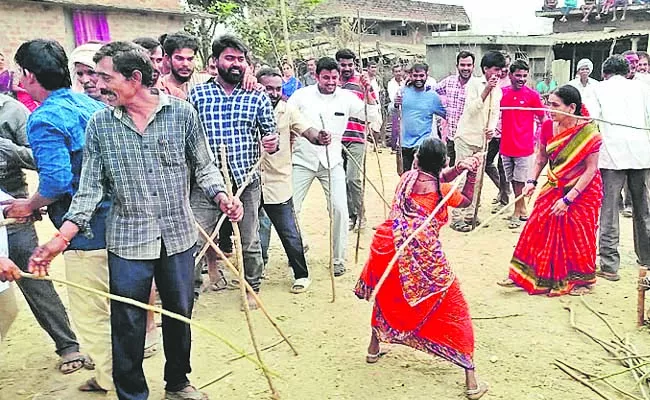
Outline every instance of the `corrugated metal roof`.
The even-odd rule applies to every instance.
[[[577,44],[598,42],[637,36],[650,35],[650,30],[619,30],[611,32],[593,31],[573,32],[559,33],[547,35],[554,40],[556,44]]]
[[[470,20],[463,6],[451,5],[411,0],[325,0],[314,9],[314,15],[325,17],[357,17],[358,12],[363,19],[416,22],[434,24],[449,24],[470,25]]]

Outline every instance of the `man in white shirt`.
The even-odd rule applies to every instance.
[[[501,71],[506,65],[505,56],[499,51],[487,51],[481,61],[481,69],[484,75],[480,77],[470,77],[464,88],[465,99],[454,142],[455,152],[458,160],[462,160],[482,151],[486,148],[486,144],[494,133],[497,127],[500,113],[498,112],[502,96],[502,91],[498,86],[501,76]],[[469,207],[462,209],[455,208],[452,212],[452,229],[462,232],[468,232],[472,230],[472,226],[475,208],[478,204],[479,199],[475,199]],[[498,173],[493,164],[490,173],[494,172],[498,181]]]
[[[600,153],[599,167],[603,178],[604,193],[600,219],[600,236],[599,240],[600,258],[600,270],[597,275],[612,281],[620,279],[617,273],[620,265],[619,244],[619,196],[624,184],[628,183],[632,203],[634,239],[634,244],[638,264],[650,267],[650,213],[648,180],[650,172],[650,136],[648,131],[609,124],[601,124],[603,143]],[[591,115],[610,121],[648,129],[650,118],[650,93],[645,86],[626,78],[629,72],[629,65],[625,58],[619,55],[615,55],[604,61],[602,69],[605,80],[594,87],[598,106]]]
[[[593,71],[593,64],[590,60],[585,58],[578,61],[576,69],[578,76],[567,83],[576,88],[580,93],[582,102],[586,107],[589,113],[593,112],[594,108],[598,106],[594,105],[596,101],[594,91],[594,85],[599,82],[589,76]]]
[[[331,136],[331,143],[327,146],[319,146],[311,143],[303,137],[296,138],[293,150],[293,179],[294,203],[296,214],[300,213],[303,201],[314,179],[319,179],[326,196],[331,199],[333,211],[334,263],[334,274],[339,277],[345,273],[345,256],[347,241],[347,227],[348,210],[346,190],[346,177],[343,165],[341,138],[345,132],[349,117],[364,120],[364,102],[351,92],[337,87],[339,80],[339,66],[336,60],[326,57],[318,61],[316,70],[317,84],[297,90],[289,99],[288,104],[298,109],[312,126],[326,130]],[[368,119],[378,118],[376,107],[368,107]],[[328,183],[328,170],[331,177],[331,189]],[[329,154],[329,165],[326,156],[326,147]]]

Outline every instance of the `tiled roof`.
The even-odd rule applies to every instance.
[[[556,44],[576,44],[609,41],[622,38],[649,35],[650,31],[646,30],[621,30],[612,32],[594,31],[573,32],[561,33],[556,33],[547,36],[554,40]]]
[[[414,22],[437,24],[449,24],[470,25],[470,20],[463,6],[440,4],[421,1],[403,0],[325,0],[315,8],[315,15],[322,17],[356,17],[359,12],[362,19]]]

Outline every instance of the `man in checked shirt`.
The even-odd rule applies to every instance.
[[[207,135],[209,144],[220,163],[219,156],[221,145],[226,145],[228,167],[235,189],[243,184],[250,170],[260,158],[260,141],[264,150],[271,154],[277,152],[279,143],[273,106],[268,96],[262,91],[248,90],[242,87],[242,81],[248,67],[247,56],[248,50],[242,41],[232,35],[225,35],[212,42],[212,57],[217,62],[218,75],[206,83],[195,86],[188,95],[188,101],[196,108]],[[259,291],[263,269],[262,249],[259,234],[259,211],[261,199],[261,187],[258,171],[252,181],[239,196],[244,205],[244,214],[240,225],[245,275],[247,281],[255,291]],[[221,212],[200,191],[193,189],[191,200],[193,210],[197,220],[206,231],[213,232]],[[249,294],[248,301],[250,309],[258,308],[256,303]],[[208,265],[216,263],[215,255],[208,255]]]
[[[187,103],[151,88],[153,67],[146,51],[131,42],[113,42],[102,47],[94,57],[100,90],[109,96],[112,108],[105,108],[95,113],[88,122],[79,189],[73,198],[63,223],[54,239],[35,250],[30,260],[30,270],[41,277],[46,274],[51,260],[65,249],[78,232],[90,234],[89,222],[106,191],[113,193],[113,202],[106,220],[106,235],[111,293],[147,303],[154,276],[164,308],[189,318],[192,314],[193,294],[194,245],[197,239],[197,231],[189,202],[189,177],[191,168],[198,186],[233,220],[238,221],[243,213],[241,202],[226,195],[223,178],[212,160],[196,111]],[[111,319],[114,382],[119,400],[146,400],[149,394],[142,366],[145,339],[146,311],[120,302],[111,301]],[[163,316],[166,394],[165,400],[200,400],[208,398],[191,385],[186,375],[190,372],[191,333],[189,325]]]

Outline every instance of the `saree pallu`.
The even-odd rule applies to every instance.
[[[418,274],[412,267],[408,272],[396,266],[389,275],[377,295],[372,317],[372,329],[381,342],[405,345],[421,351],[439,356],[463,368],[473,369],[474,334],[468,306],[463,296],[456,278],[452,273],[442,287],[439,282],[434,282],[426,272]],[[377,283],[385,271],[389,263],[396,253],[396,244],[400,235],[396,231],[396,219],[389,219],[379,227],[374,235],[369,258],[355,288],[355,293],[358,298],[368,300]],[[419,257],[419,270],[436,271],[436,273],[447,270],[447,261],[442,251],[433,251],[427,254],[421,246],[416,244],[423,252],[414,251],[403,257],[408,265],[411,257]],[[435,232],[447,220],[446,208],[441,214],[442,220],[437,216],[434,220]],[[431,282],[431,286],[436,289],[429,292],[419,292],[410,288],[422,288],[425,282]],[[428,199],[435,199],[436,205],[440,198],[438,194],[427,194]],[[426,211],[431,212],[434,207],[425,207]],[[433,239],[439,245],[437,233]],[[412,281],[424,281],[414,286]]]
[[[602,140],[597,128],[593,123],[587,123],[563,132],[550,139],[546,147],[549,158],[548,183],[543,187],[520,237],[513,256],[508,277],[530,294],[546,294],[556,296],[567,294],[575,287],[590,285],[596,282],[596,237],[603,190],[600,172],[597,172],[586,188],[578,195],[565,214],[561,216],[550,215],[554,204],[572,190],[585,170],[584,162],[589,155],[599,151]]]

